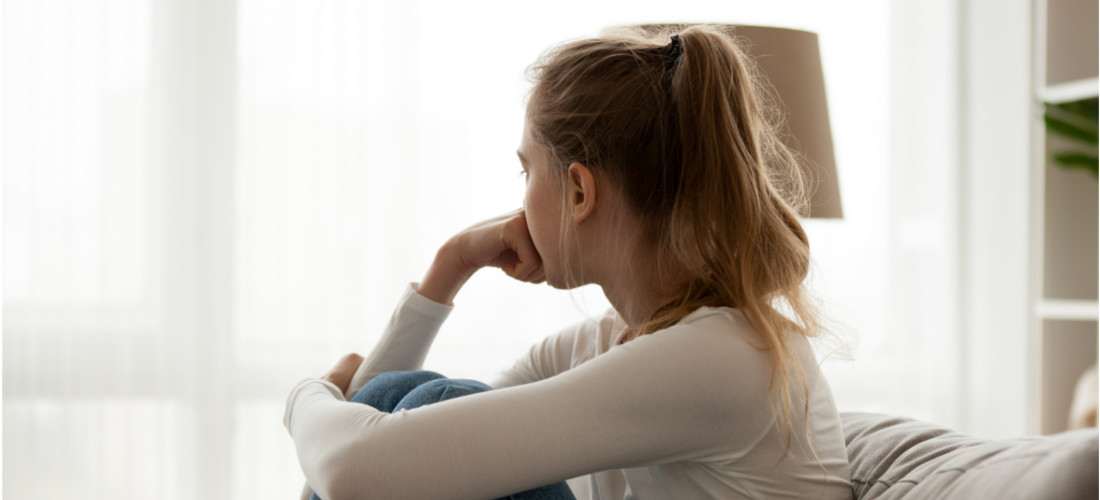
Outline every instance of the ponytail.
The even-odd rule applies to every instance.
[[[671,247],[681,262],[702,262],[705,272],[696,273],[698,291],[711,297],[691,297],[653,320],[671,320],[702,302],[716,300],[740,309],[765,343],[773,362],[772,385],[774,406],[780,422],[785,425],[789,443],[791,428],[791,375],[808,395],[806,377],[783,333],[793,330],[810,336],[816,332],[816,316],[804,300],[801,285],[809,270],[809,242],[794,210],[772,180],[799,174],[793,154],[779,141],[759,107],[757,94],[758,78],[750,68],[748,60],[730,37],[707,29],[687,29],[679,36],[684,50],[673,71],[672,97],[679,114],[679,131],[682,147],[682,177],[669,222]],[[782,315],[775,302],[783,300],[794,314],[794,319]],[[786,184],[800,186],[797,178]]]

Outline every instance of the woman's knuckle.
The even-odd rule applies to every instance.
[[[344,356],[343,355],[342,361],[360,361],[363,359],[362,356],[357,353],[349,353]]]

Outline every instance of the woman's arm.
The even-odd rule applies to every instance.
[[[493,498],[597,471],[729,455],[752,444],[771,424],[767,395],[769,358],[742,343],[742,357],[727,330],[716,335],[676,326],[667,332],[646,336],[617,347],[563,374],[539,382],[481,393],[392,414],[340,401],[338,388],[316,380],[300,383],[288,402],[285,423],[295,442],[302,469],[322,498]]]
[[[589,321],[566,329],[556,333],[531,346],[528,351],[518,358],[510,368],[498,374],[488,385],[496,389],[521,385],[536,382],[567,371],[571,366],[571,354],[578,335],[585,334],[594,324]]]
[[[415,290],[415,285],[409,285],[398,303],[380,339],[356,371],[344,395],[345,399],[350,399],[364,385],[379,374],[389,371],[408,371],[421,369],[430,348],[442,324],[453,308],[430,300],[418,294]]]
[[[624,326],[614,310],[609,308],[601,317],[587,319],[565,328],[535,344],[525,353],[516,360],[513,366],[497,375],[489,385],[495,388],[508,387],[530,383],[556,376],[594,357],[597,353],[606,351]]]
[[[421,283],[410,285],[399,302],[380,340],[355,372],[346,388],[342,392],[342,399],[347,400],[354,396],[362,386],[381,373],[398,370],[419,370],[441,325],[453,308],[452,301],[465,282],[480,268],[490,266],[499,267],[516,280],[536,283],[544,281],[541,261],[528,232],[524,210],[518,210],[479,223],[455,235],[440,248]],[[313,488],[308,483],[303,487],[302,499],[307,500]],[[301,382],[290,395],[292,400],[301,386]],[[336,388],[336,394],[341,394],[340,388]],[[328,390],[335,388],[330,382]]]
[[[458,291],[475,272],[484,267],[498,267],[514,279],[537,284],[545,280],[541,259],[531,239],[527,226],[525,213],[522,209],[478,223],[455,235],[441,247],[417,291],[425,297],[440,304],[450,305]]]
[[[389,371],[419,370],[439,329],[453,307],[453,299],[461,288],[475,272],[484,267],[499,267],[510,276],[518,280],[536,283],[544,280],[541,260],[531,241],[524,212],[518,210],[474,225],[458,233],[442,245],[421,282],[410,286],[400,300],[381,338],[356,372],[344,395],[348,400],[366,383],[379,374]]]

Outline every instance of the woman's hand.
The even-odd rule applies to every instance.
[[[339,387],[342,393],[346,393],[353,377],[364,359],[361,355],[354,353],[350,353],[341,358],[331,370],[321,377],[321,379],[330,382]],[[310,379],[303,379],[300,383]]]
[[[441,247],[417,291],[422,295],[434,301],[449,305],[460,288],[476,271],[484,267],[499,267],[512,278],[526,282],[539,283],[545,280],[541,258],[535,248],[528,230],[524,211],[520,209],[476,224],[455,235]]]

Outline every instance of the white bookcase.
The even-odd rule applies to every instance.
[[[1045,130],[1043,102],[1069,102],[1098,95],[1098,0],[1034,0],[1035,20],[1033,44],[1034,68],[1031,211],[1031,315],[1029,357],[1029,426],[1033,433],[1049,434],[1065,430],[1076,383],[1081,373],[1097,361],[1099,261],[1098,238],[1098,182],[1084,171],[1066,169],[1051,160],[1053,152],[1074,148],[1075,144]]]

